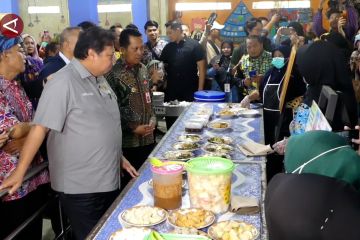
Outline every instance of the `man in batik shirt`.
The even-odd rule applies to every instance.
[[[138,30],[129,28],[122,31],[120,38],[120,47],[123,57],[119,59],[113,67],[110,73],[106,77],[110,85],[115,92],[120,110],[123,138],[123,154],[133,165],[136,169],[140,168],[151,152],[155,144],[153,132],[155,128],[156,120],[152,107],[151,94],[151,84],[152,80],[149,76],[147,68],[141,62],[143,54],[143,42],[141,34]],[[131,178],[126,172],[124,177],[121,181],[123,187]],[[156,79],[156,73],[152,76]]]

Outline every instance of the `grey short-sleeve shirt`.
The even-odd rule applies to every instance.
[[[46,85],[40,99],[33,123],[46,127],[50,129],[47,144],[51,182],[52,188],[57,191],[72,194],[103,192],[113,191],[119,187],[119,180],[120,160],[122,155],[121,148],[122,135],[119,109],[115,95],[104,77],[94,77],[77,59],[73,59],[68,65],[53,75],[52,79]]]

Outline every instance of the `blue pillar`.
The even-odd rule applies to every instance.
[[[19,15],[19,7],[18,0],[0,0],[1,1],[0,8],[0,13],[11,13]]]
[[[84,21],[89,21],[94,23],[97,24],[99,23],[98,14],[97,8],[98,0],[85,0],[87,1],[79,0],[68,0],[69,15],[70,23],[71,26],[76,26],[80,23]]]
[[[147,41],[146,34],[145,36],[144,26],[147,21],[148,21],[150,16],[149,12],[149,1],[147,0],[132,0],[132,14],[133,24],[135,24],[139,29],[143,36],[144,41]]]

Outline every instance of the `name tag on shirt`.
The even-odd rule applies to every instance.
[[[150,92],[146,92],[145,95],[146,102],[147,104],[151,103],[151,99]]]
[[[231,92],[230,91],[230,84],[229,83],[225,83],[224,86],[224,91],[227,93]]]

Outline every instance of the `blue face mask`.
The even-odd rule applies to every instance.
[[[285,59],[282,57],[276,57],[272,59],[272,65],[278,69],[280,69],[284,67],[285,65]]]

